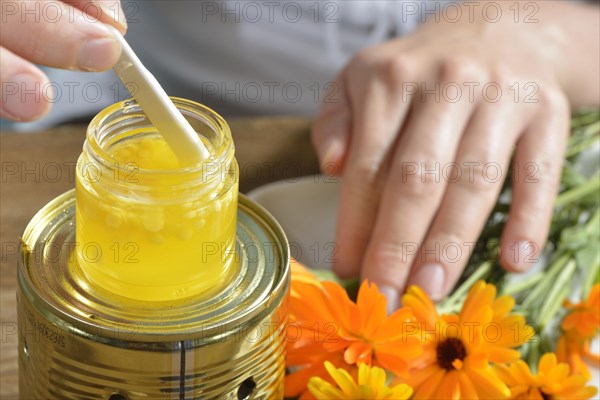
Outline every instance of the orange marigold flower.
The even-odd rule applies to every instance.
[[[403,329],[404,324],[413,321],[413,315],[407,308],[401,308],[388,317],[386,310],[386,299],[378,290],[376,285],[365,282],[360,287],[356,303],[350,300],[345,290],[338,283],[323,281],[319,286],[304,282],[295,282],[294,287],[296,294],[291,296],[289,301],[290,319],[287,335],[287,367],[296,367],[295,371],[286,378],[286,382],[293,382],[293,388],[286,383],[286,396],[298,396],[305,388],[309,376],[327,377],[325,371],[319,370],[325,361],[341,357],[347,366],[363,364],[379,366],[395,373],[406,372],[410,361],[422,354],[422,345],[418,337],[408,337]],[[306,373],[307,368],[316,372]]]
[[[524,317],[510,314],[515,300],[507,295],[496,299],[496,287],[479,280],[470,290],[459,314],[439,315],[434,304],[422,289],[412,285],[402,300],[404,305],[412,310],[421,327],[425,348],[424,354],[413,365],[409,374],[404,376],[404,381],[415,389],[414,399],[468,399],[487,398],[500,399],[509,397],[510,391],[493,370],[489,362],[509,362],[519,359],[520,355],[516,348],[533,336],[533,329],[525,323]]]
[[[496,365],[495,368],[498,374],[505,383],[509,386],[511,399],[536,399],[543,400],[566,399],[585,399],[593,397],[597,392],[597,388],[590,386],[586,386],[587,379],[580,375],[572,375],[568,365],[564,363],[558,363],[555,353],[547,353],[542,356],[539,363],[537,375],[532,374],[528,365],[524,361],[519,360],[510,365]]]
[[[589,340],[594,338],[600,332],[600,284],[595,284],[592,288],[586,300],[577,304],[573,304],[566,302],[565,306],[569,309],[569,313],[563,320],[561,326],[564,332],[568,332],[573,336]]]
[[[297,297],[298,295],[295,290],[295,284],[298,282],[310,283],[315,285],[320,286],[320,282],[316,276],[307,268],[303,265],[293,258],[290,258],[291,285],[291,295]]]
[[[365,400],[405,400],[409,399],[412,393],[412,389],[406,384],[399,384],[392,387],[387,386],[386,381],[387,379],[385,370],[377,367],[371,367],[365,364],[360,365],[356,374],[358,376],[353,376],[344,369],[336,369],[331,363],[325,362],[325,367],[331,378],[335,381],[333,384],[319,377],[315,377],[311,378],[308,384],[310,392],[319,400],[354,400],[358,399]]]
[[[289,398],[294,398],[299,396],[300,400],[316,400],[315,396],[307,389],[307,384],[312,377],[320,377],[325,381],[334,384],[335,382],[331,376],[327,372],[324,363],[329,361],[336,369],[344,369],[353,374],[356,367],[348,364],[344,361],[342,353],[330,353],[322,352],[322,348],[316,348],[314,349],[304,349],[307,353],[311,352],[312,356],[305,359],[303,364],[291,364],[289,358],[286,360],[289,365],[299,365],[296,367],[292,367],[292,371],[285,377],[284,393],[284,397]]]
[[[591,352],[590,349],[591,341],[597,336],[600,331],[600,284],[595,284],[591,290],[586,300],[574,305],[566,301],[565,304],[569,312],[562,322],[561,327],[563,332],[558,342],[556,353],[559,362],[566,362],[570,367],[572,372],[583,375],[586,379],[590,379],[591,375],[584,361],[587,360],[595,364],[600,367],[600,356]]]
[[[600,360],[597,354],[591,354],[589,341],[583,343],[575,338],[570,337],[567,333],[563,333],[560,337],[557,344],[556,353],[559,362],[568,363],[573,374],[580,374],[589,380],[592,376],[585,362],[586,359],[596,363],[600,365]]]

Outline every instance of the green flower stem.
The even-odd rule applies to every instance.
[[[597,193],[600,189],[600,174],[596,174],[595,176],[591,178],[585,183],[560,194],[557,198],[555,204],[555,208],[563,208],[570,205],[580,199],[588,195],[593,193]]]
[[[595,263],[583,271],[584,274],[582,287],[582,295],[586,298],[600,273],[600,249],[598,246],[598,240],[600,237],[600,208],[597,208],[586,224],[584,229],[590,239],[589,246],[593,246],[595,253]]]
[[[596,263],[593,267],[588,269],[585,275],[584,280],[582,291],[582,296],[586,298],[589,294],[594,284],[599,283],[600,273],[600,263]]]
[[[599,231],[600,233],[600,209],[596,209],[594,213],[589,219],[586,225],[585,229],[588,234],[591,235],[596,231],[597,236]]]
[[[534,304],[539,302],[538,300],[545,297],[548,302],[551,298],[551,289],[557,287],[557,276],[562,269],[566,267],[567,263],[571,262],[576,263],[573,259],[573,252],[569,250],[564,254],[548,266],[546,270],[541,271],[522,281],[506,289],[503,293],[514,295],[532,287],[532,286],[537,285],[530,293],[524,301],[522,305],[525,307],[529,307]],[[596,210],[586,223],[584,229],[588,234],[593,236],[593,231],[597,229],[600,223],[600,208]],[[589,290],[593,284],[595,277],[594,267],[590,268],[586,268],[584,271],[585,276],[583,288],[584,291]],[[597,247],[595,243],[591,246]]]
[[[562,269],[553,283],[540,311],[536,322],[538,327],[542,328],[553,318],[560,308],[563,302],[569,294],[571,287],[570,283],[576,268],[575,260],[570,259]]]
[[[491,271],[492,265],[490,262],[484,262],[476,269],[455,292],[450,298],[451,300],[454,296],[455,300],[460,299],[467,294],[469,290],[477,281],[481,279]]]
[[[588,126],[593,124],[600,119],[600,112],[597,110],[590,109],[588,110],[583,110],[573,117],[571,121],[571,128],[578,128],[586,125]]]
[[[539,360],[541,356],[540,353],[539,343],[541,340],[539,334],[536,334],[528,344],[526,353],[528,354],[526,358],[527,362],[531,369],[533,373],[537,373],[537,369]]]
[[[600,136],[596,135],[591,137],[587,137],[574,143],[570,146],[568,148],[565,155],[566,158],[570,158],[576,155],[593,146],[596,142],[600,140]]]
[[[570,252],[559,257],[546,269],[546,273],[544,278],[525,298],[522,303],[523,308],[530,308],[533,304],[537,303],[540,298],[543,298],[544,293],[548,293],[554,282],[556,276],[569,261],[571,257]]]
[[[522,292],[538,284],[542,280],[543,280],[546,275],[546,271],[540,271],[520,281],[514,283],[509,286],[505,285],[502,291],[502,295],[514,295],[518,293]]]

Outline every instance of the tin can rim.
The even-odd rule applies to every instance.
[[[161,303],[150,309],[145,301],[140,304],[117,300],[112,302],[90,295],[89,288],[81,287],[81,283],[73,279],[65,265],[68,255],[64,244],[74,237],[74,189],[54,199],[39,211],[25,229],[21,243],[21,253],[18,264],[19,285],[22,292],[50,322],[62,325],[67,324],[70,331],[78,335],[93,335],[102,340],[112,341],[120,329],[123,340],[144,342],[151,341],[198,340],[203,341],[214,339],[221,334],[231,334],[247,325],[249,321],[262,318],[283,302],[289,288],[289,244],[282,228],[266,210],[243,195],[239,197],[237,249],[240,253],[239,274],[219,295],[207,302],[197,302],[193,297],[179,302]],[[256,246],[257,260],[251,260],[249,254],[250,246]],[[62,250],[55,260],[50,260],[52,253]]]

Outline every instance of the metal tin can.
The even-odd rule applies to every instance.
[[[164,302],[131,301],[118,295],[108,298],[92,288],[92,284],[82,271],[71,267],[76,254],[74,190],[55,199],[38,212],[24,232],[18,268],[19,388],[21,399],[93,399],[116,400],[153,399],[282,399],[285,370],[285,331],[287,319],[287,294],[289,286],[289,249],[286,237],[277,222],[263,209],[243,196],[239,199],[233,275],[213,297],[199,296]]]
[[[286,309],[286,295],[289,285],[288,247],[283,231],[263,209],[242,196],[239,203],[236,248],[239,273],[218,296],[203,302],[180,302],[165,308],[143,307],[135,308],[117,303],[110,304],[92,296],[80,279],[71,275],[67,264],[74,251],[74,195],[72,191],[53,200],[36,215],[26,229],[22,241],[22,252],[18,267],[19,387],[21,399],[105,399],[109,400],[160,399],[282,399],[283,392]]]

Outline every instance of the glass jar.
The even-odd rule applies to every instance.
[[[169,301],[214,293],[229,280],[234,266],[239,171],[234,155],[234,147],[229,128],[225,121],[212,110],[189,100],[173,98],[173,102],[190,123],[211,153],[209,159],[192,166],[179,166],[170,161],[177,160],[167,146],[154,146],[161,143],[161,137],[136,102],[129,100],[112,105],[97,115],[89,125],[86,139],[76,170],[76,261],[93,287],[133,299],[145,301]],[[149,168],[141,158],[147,151],[153,168]],[[150,150],[143,146],[154,145]]]

